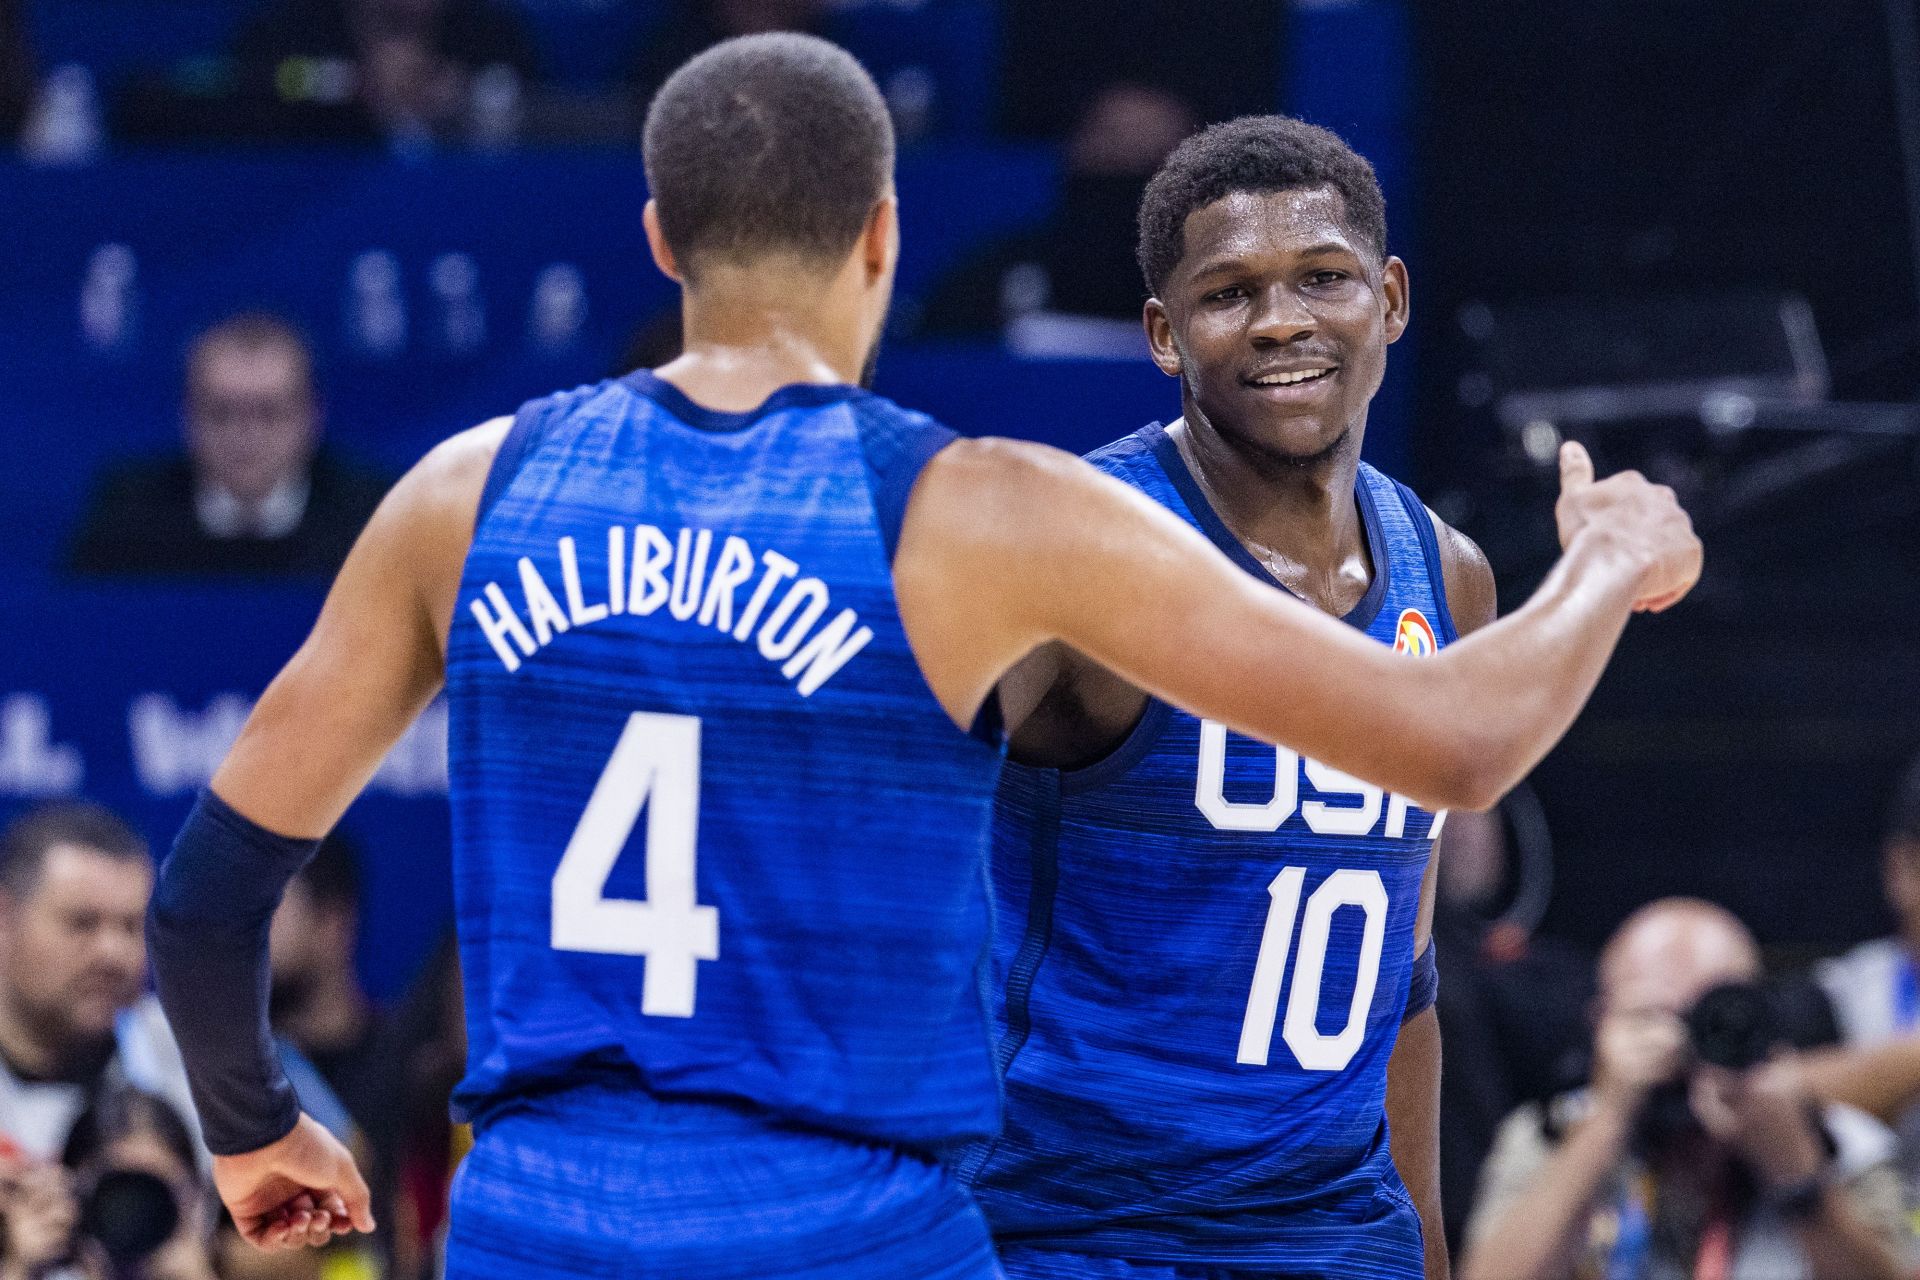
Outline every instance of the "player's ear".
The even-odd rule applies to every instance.
[[[1180,377],[1182,370],[1180,355],[1174,340],[1171,320],[1164,304],[1157,297],[1148,299],[1144,306],[1143,322],[1152,358],[1161,371],[1171,377]]]
[[[885,276],[890,276],[897,262],[900,246],[897,196],[889,191],[872,209],[861,237],[860,252],[868,283]]]
[[[643,211],[643,223],[653,260],[663,273],[677,283],[684,283],[672,250],[668,244],[661,227],[656,201],[648,199]]]
[[[1406,264],[1396,256],[1389,256],[1382,270],[1382,289],[1386,304],[1384,323],[1385,341],[1390,344],[1397,341],[1404,333],[1410,320],[1410,285]]]

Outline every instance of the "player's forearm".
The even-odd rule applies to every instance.
[[[1413,1200],[1422,1222],[1427,1280],[1447,1280],[1449,1269],[1442,1210],[1439,1158],[1440,1135],[1439,1128],[1441,1061],[1440,1027],[1435,1009],[1430,1007],[1403,1024],[1389,1060],[1386,1104],[1392,1155],[1397,1170]]]
[[[1567,730],[1594,689],[1628,620],[1644,565],[1629,547],[1599,529],[1581,533],[1529,601],[1514,613],[1449,647],[1433,665],[1443,669],[1424,723],[1435,728],[1435,748],[1459,767],[1454,807],[1487,808],[1525,777]]]
[[[1810,1052],[1800,1057],[1801,1079],[1808,1092],[1821,1101],[1847,1104],[1869,1113],[1887,1123],[1894,1123],[1920,1096],[1920,1036],[1909,1036],[1866,1049],[1839,1048]]]
[[[1595,1204],[1616,1170],[1627,1144],[1633,1117],[1603,1103],[1543,1162],[1528,1191],[1512,1199],[1498,1220],[1467,1247],[1459,1273],[1460,1280],[1561,1280],[1570,1274],[1577,1250],[1585,1237]]]

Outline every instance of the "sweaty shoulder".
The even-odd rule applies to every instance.
[[[435,621],[442,643],[458,591],[460,577],[470,546],[481,494],[503,442],[514,423],[513,417],[500,417],[453,436],[435,447],[394,486],[369,526],[365,539],[379,538],[394,549],[396,562],[409,567],[426,614]]]
[[[1428,508],[1426,512],[1434,527],[1441,559],[1446,592],[1456,631],[1464,636],[1494,621],[1497,616],[1497,592],[1492,568],[1483,551],[1473,540],[1446,523]]]

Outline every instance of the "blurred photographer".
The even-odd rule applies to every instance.
[[[129,1087],[105,1092],[76,1122],[62,1155],[78,1194],[77,1232],[83,1252],[115,1280],[217,1280],[210,1250],[213,1220],[209,1195],[198,1175],[195,1139],[184,1121],[164,1099]]]
[[[1465,1280],[1890,1280],[1911,1274],[1891,1134],[1868,1116],[1810,1101],[1792,1057],[1778,1051],[1791,1037],[1775,998],[1762,986],[1759,948],[1742,924],[1718,906],[1692,899],[1665,899],[1644,907],[1621,925],[1600,958],[1591,1086],[1547,1104],[1525,1106],[1509,1117],[1489,1158],[1458,1274]]]

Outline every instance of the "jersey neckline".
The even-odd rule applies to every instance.
[[[1229,529],[1193,475],[1177,445],[1162,423],[1155,421],[1138,433],[1206,536],[1235,563],[1257,579],[1305,603],[1309,603],[1276,578]],[[1362,530],[1373,572],[1367,591],[1340,621],[1365,631],[1378,615],[1388,593],[1392,562],[1372,490],[1363,471],[1357,471],[1354,486],[1356,502],[1362,518]]]
[[[776,389],[758,407],[742,412],[729,412],[701,406],[679,388],[647,369],[640,369],[620,380],[633,392],[658,404],[676,419],[699,430],[718,433],[735,432],[750,428],[769,415],[793,408],[816,408],[851,399],[864,393],[860,388],[846,384],[793,383]]]

